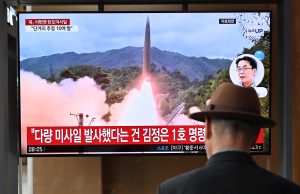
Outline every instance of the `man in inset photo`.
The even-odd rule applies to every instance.
[[[239,78],[241,84],[240,85],[244,87],[256,87],[254,79],[256,75],[257,71],[257,64],[256,60],[248,56],[243,56],[245,57],[239,58],[236,61],[236,70],[238,74],[238,78]]]
[[[255,56],[250,54],[242,54],[232,61],[231,66],[230,64],[229,74],[231,81],[236,85],[246,87],[252,87],[257,88],[262,81],[263,80],[265,71],[263,63]]]

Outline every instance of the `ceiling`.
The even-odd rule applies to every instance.
[[[49,5],[70,4],[203,4],[201,3],[212,4],[216,3],[223,4],[255,4],[259,4],[278,3],[284,0],[7,0],[5,1],[9,4],[24,5]]]

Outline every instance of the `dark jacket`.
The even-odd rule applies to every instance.
[[[244,152],[234,151],[230,151],[226,152],[221,152],[213,155],[208,161],[204,167],[185,173],[169,179],[161,184],[158,189],[158,194],[300,194],[300,187],[294,183],[259,167],[251,157],[250,155]]]

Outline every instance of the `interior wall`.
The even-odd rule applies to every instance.
[[[16,23],[16,19],[14,16],[12,19],[12,23],[8,24],[7,19],[7,7],[10,2],[0,1],[0,193],[13,193],[13,194],[18,192],[18,187],[15,185],[18,181],[18,159],[17,144],[18,140],[17,135],[17,118],[16,89],[17,91],[16,82],[16,72],[17,64],[16,66],[17,54],[16,50],[17,46]]]
[[[102,166],[100,157],[48,157],[44,158],[34,158],[33,163],[33,193],[36,194],[102,194],[102,177],[101,166]]]
[[[120,194],[118,193],[127,194],[152,194],[156,192],[156,189],[160,182],[175,175],[194,169],[203,165],[206,161],[206,156],[202,155],[200,156],[119,156],[107,157],[103,158],[103,194]]]
[[[96,5],[61,5],[50,5],[46,6],[42,5],[36,5],[32,6],[27,6],[27,11],[45,12],[50,11],[85,11],[96,11],[98,10],[98,6]]]
[[[8,176],[8,161],[3,158],[8,156],[7,149],[8,151],[8,132],[9,128],[8,123],[8,90],[7,85],[8,81],[8,77],[6,72],[8,72],[7,57],[7,33],[6,16],[5,12],[6,8],[4,2],[0,1],[0,175],[1,173],[0,180],[0,193],[6,193],[8,189],[9,181],[7,180]]]
[[[74,158],[34,158],[34,193],[50,193],[49,189],[49,185],[56,185],[56,190],[50,190],[54,193],[89,193],[86,189],[94,189],[101,188],[99,192],[95,190],[91,193],[98,193],[103,191],[104,194],[114,194],[118,193],[127,194],[146,194],[154,193],[158,184],[162,181],[172,176],[204,165],[206,161],[206,157],[203,155],[199,156],[118,156],[102,157],[102,165],[100,157]],[[300,97],[300,89],[298,85],[300,78],[297,78],[296,73],[300,71],[300,65],[295,65],[300,63],[298,56],[300,56],[299,39],[296,35],[300,33],[299,23],[300,15],[297,11],[300,3],[298,0],[292,0],[292,19],[293,33],[292,37],[293,47],[293,86],[293,167],[293,179],[300,184],[300,156],[297,156],[297,148],[300,149],[300,142],[296,139],[300,132],[297,128],[300,123],[295,121],[300,121],[300,105],[297,101]],[[212,5],[189,5],[189,11],[231,10],[258,10],[272,9],[273,13],[273,22],[272,53],[279,53],[276,38],[277,18],[276,5],[270,5],[266,7],[265,5]],[[268,156],[253,156],[259,165],[275,173],[279,173],[279,129],[275,127],[271,131],[272,140],[271,142],[272,154]],[[272,67],[272,75],[274,76],[272,80],[272,118],[278,121],[279,117],[277,104],[279,103],[278,97],[274,94],[278,94],[277,81],[275,75],[279,75],[275,67],[279,65],[273,54]],[[180,10],[182,5],[169,5],[172,7],[166,7],[154,5],[150,6],[105,6],[105,11],[122,11],[150,9],[163,10]],[[33,7],[32,11],[47,11],[48,7]],[[93,11],[97,10],[97,6],[84,8],[83,12],[87,10]],[[64,8],[60,6],[59,11],[74,10],[72,7]],[[69,189],[75,186],[83,186],[76,191]],[[76,181],[82,180],[80,184]],[[80,8],[75,9],[80,11]],[[93,176],[87,176],[89,174]]]
[[[300,135],[300,101],[299,103],[300,95],[300,86],[299,88],[300,78],[299,74],[300,70],[300,40],[299,36],[300,32],[300,1],[296,0],[291,0],[291,16],[292,20],[291,22],[292,30],[291,28],[292,33],[291,37],[292,47],[291,53],[292,59],[292,73],[291,71],[292,77],[292,130],[293,128],[292,135],[292,157],[293,168],[292,166],[293,174],[293,180],[300,185],[300,157],[299,153],[300,147],[300,143],[299,139]]]

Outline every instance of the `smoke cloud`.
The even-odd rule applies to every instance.
[[[21,115],[21,134],[22,153],[26,153],[27,141],[27,134],[26,127],[31,126],[78,126],[78,119],[75,115],[81,113],[85,116],[83,125],[99,126],[118,125],[164,125],[165,121],[159,115],[157,109],[159,106],[155,100],[150,81],[145,81],[140,89],[134,88],[125,96],[123,101],[109,106],[105,103],[106,99],[105,91],[101,90],[92,78],[86,77],[81,78],[76,81],[69,79],[62,80],[59,84],[55,82],[50,83],[31,72],[20,71]],[[173,118],[172,125],[192,125],[196,123],[183,114]],[[102,117],[110,111],[110,122],[103,121]]]
[[[99,89],[93,79],[86,77],[77,80],[76,82],[70,79],[63,80],[59,83],[47,83],[47,81],[30,72],[21,71],[20,76],[21,82],[20,90],[21,96],[21,104],[22,148],[26,148],[26,142],[27,136],[26,131],[26,127],[31,126],[77,126],[78,124],[77,118],[69,113],[75,114],[82,113],[84,114],[84,125],[88,125],[92,118],[96,118],[92,124],[93,125],[106,125],[105,121],[101,120],[102,115],[106,114],[109,110],[108,106],[105,102],[106,99],[105,92]]]

